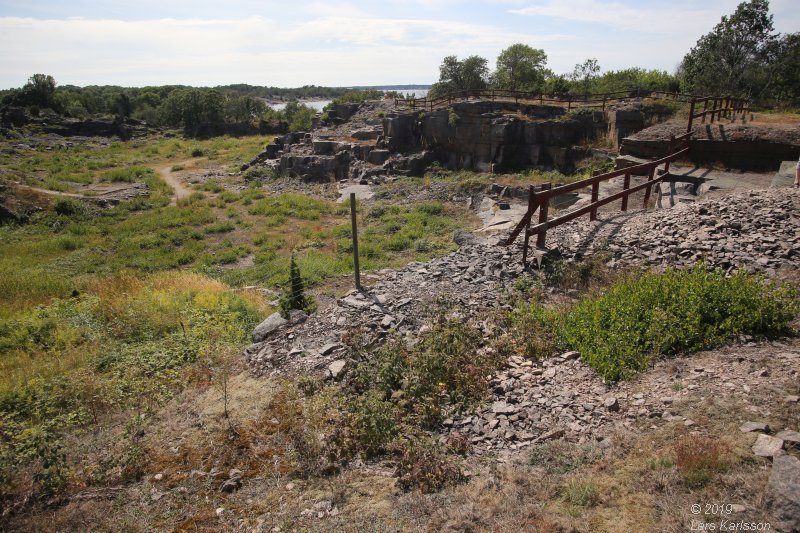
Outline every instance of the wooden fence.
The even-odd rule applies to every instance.
[[[687,132],[691,132],[694,124],[694,119],[701,118],[701,123],[705,123],[707,116],[710,116],[710,123],[714,124],[715,116],[717,119],[728,118],[735,118],[737,114],[741,114],[743,118],[749,111],[749,100],[730,96],[722,97],[696,97],[691,99],[689,116],[687,128]],[[703,104],[703,110],[697,111],[699,104]]]
[[[434,98],[395,99],[395,106],[405,106],[412,110],[432,111],[439,108],[446,108],[456,102],[473,99],[495,101],[503,101],[526,102],[562,106],[566,106],[569,111],[574,107],[587,108],[598,108],[605,110],[607,105],[634,99],[648,98],[653,99],[668,99],[685,102],[691,102],[694,96],[681,93],[674,93],[659,91],[627,90],[598,94],[570,95],[548,95],[523,91],[487,89],[481,90],[451,92],[440,97]]]
[[[545,248],[546,234],[548,230],[585,215],[589,214],[591,220],[596,220],[598,208],[617,200],[621,200],[621,211],[628,211],[629,195],[645,189],[644,207],[649,201],[653,186],[670,178],[669,171],[670,163],[685,156],[689,152],[688,143],[691,133],[686,133],[678,137],[671,137],[668,155],[661,159],[605,173],[576,182],[555,187],[547,183],[538,192],[533,185],[529,190],[528,207],[526,213],[507,239],[503,244],[507,246],[512,244],[524,229],[523,264],[527,265],[527,256],[530,236],[536,236],[536,247]],[[553,218],[549,218],[549,206],[552,199],[559,195],[580,190],[591,186],[591,200],[588,205]],[[623,175],[623,191],[599,199],[600,183]],[[647,182],[631,187],[631,179],[634,175],[647,177]],[[538,210],[538,223],[532,226],[531,221]],[[660,165],[664,165],[664,169],[658,169]]]

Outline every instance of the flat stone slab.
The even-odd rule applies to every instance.
[[[761,422],[747,422],[740,426],[740,431],[745,433],[752,432],[756,432],[769,433],[770,428],[768,424]]]
[[[779,432],[774,436],[783,440],[786,447],[800,447],[800,432],[789,430]]]
[[[752,448],[755,455],[763,457],[772,457],[783,454],[783,447],[784,441],[779,438],[763,434],[759,434],[758,438]]]

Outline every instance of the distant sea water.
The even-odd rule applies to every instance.
[[[426,88],[422,89],[397,89],[390,87],[373,87],[378,90],[395,90],[407,97],[410,95],[414,98],[422,98],[426,96],[429,89]],[[306,100],[302,101],[303,104],[317,111],[322,111],[324,107],[331,103],[331,100]],[[283,110],[286,106],[286,103],[273,103],[269,105],[277,111]]]

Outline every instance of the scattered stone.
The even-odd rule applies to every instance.
[[[569,351],[562,354],[561,358],[566,361],[578,359],[580,358],[580,352],[574,351]]]
[[[328,365],[328,374],[331,379],[338,379],[347,365],[347,361],[342,359],[334,361]]]
[[[752,432],[756,432],[769,433],[770,429],[768,424],[761,422],[747,422],[740,426],[740,431],[745,433]]]
[[[776,434],[775,437],[783,440],[785,445],[787,449],[794,447],[800,447],[800,432],[789,430],[785,430]]]
[[[619,411],[619,403],[617,397],[607,397],[603,402],[604,407],[608,410],[614,412]]]
[[[773,457],[783,453],[783,445],[784,443],[782,439],[764,434],[759,434],[757,439],[752,448],[755,455],[762,457]]]
[[[341,345],[338,343],[330,343],[323,346],[323,347],[319,349],[319,354],[323,356],[327,355],[333,351],[335,349]]]

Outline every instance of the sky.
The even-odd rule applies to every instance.
[[[500,50],[517,42],[546,50],[549,68],[558,73],[570,72],[576,63],[595,57],[604,71],[636,66],[672,71],[701,35],[710,31],[723,15],[733,13],[740,0],[406,0],[330,2],[309,1],[233,0],[212,2],[200,0],[0,0],[0,89],[22,86],[33,73],[51,74],[59,84],[140,86],[173,84],[212,86],[239,83],[285,87],[308,85],[342,86],[432,83],[438,79],[438,66],[447,54],[461,58],[475,54],[488,58],[491,68]],[[776,32],[786,33],[800,30],[800,2],[796,0],[771,0]]]

